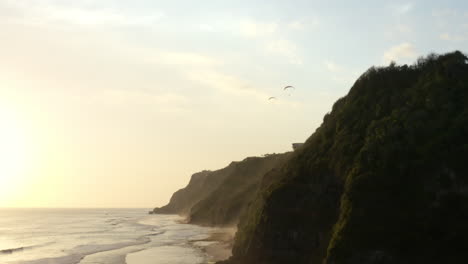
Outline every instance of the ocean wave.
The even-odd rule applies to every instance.
[[[143,236],[132,242],[126,242],[110,244],[96,245],[81,245],[74,248],[68,251],[68,255],[64,256],[38,259],[34,260],[17,262],[19,264],[77,264],[84,258],[89,255],[112,250],[121,249],[127,247],[149,243],[151,240],[150,238]]]
[[[165,233],[166,232],[164,229],[163,231],[152,233],[145,235],[146,236],[157,236]]]
[[[0,255],[7,255],[16,253],[21,252],[27,250],[33,249],[50,245],[56,242],[47,242],[49,243],[40,244],[36,245],[19,247],[3,249],[0,249]]]
[[[85,256],[86,255],[74,254],[73,255],[69,255],[60,257],[46,258],[28,261],[22,261],[16,263],[20,264],[78,264]]]
[[[7,254],[11,254],[22,251],[26,248],[24,247],[17,247],[19,248],[14,248],[4,249],[0,250],[0,254],[4,254],[3,255]]]

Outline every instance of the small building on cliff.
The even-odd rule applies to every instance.
[[[292,146],[293,150],[295,151],[304,145],[304,143],[293,143]]]

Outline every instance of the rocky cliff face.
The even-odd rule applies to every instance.
[[[301,148],[280,168],[267,174],[264,178],[257,196],[249,207],[240,223],[231,259],[223,263],[255,264],[296,263],[363,264],[372,263],[467,263],[468,241],[468,111],[468,70],[467,59],[460,51],[440,56],[430,55],[411,66],[391,66],[383,68],[371,68],[356,81],[348,95],[338,100],[329,114],[325,115],[323,123]]]
[[[193,175],[188,185],[184,188],[174,193],[170,200],[169,204],[160,208],[155,208],[153,212],[159,214],[180,214],[186,216],[189,223],[205,225],[218,226],[233,225],[237,224],[240,215],[255,196],[264,174],[283,164],[291,154],[289,152],[284,154],[278,154],[268,155],[264,157],[250,157],[238,162],[233,162],[228,166],[220,170],[212,171],[204,171]]]

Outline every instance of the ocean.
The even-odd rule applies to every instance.
[[[0,264],[136,264],[187,264],[208,263],[208,257],[201,249],[202,241],[194,242],[208,237],[216,229],[180,223],[181,217],[172,215],[148,215],[147,210],[141,209],[0,209]]]

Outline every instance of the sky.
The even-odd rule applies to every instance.
[[[223,168],[233,161],[252,156],[290,151],[292,143],[305,141],[321,123],[324,114],[329,112],[334,102],[348,92],[356,78],[372,65],[383,66],[395,61],[399,64],[411,63],[418,57],[432,52],[441,53],[457,50],[468,52],[468,1],[264,1],[157,1],[91,0],[82,1],[22,0],[0,0],[0,207],[134,207],[149,208],[165,205],[174,191],[185,186],[193,173],[206,169],[213,170]],[[285,85],[293,85],[295,90],[283,92]]]

